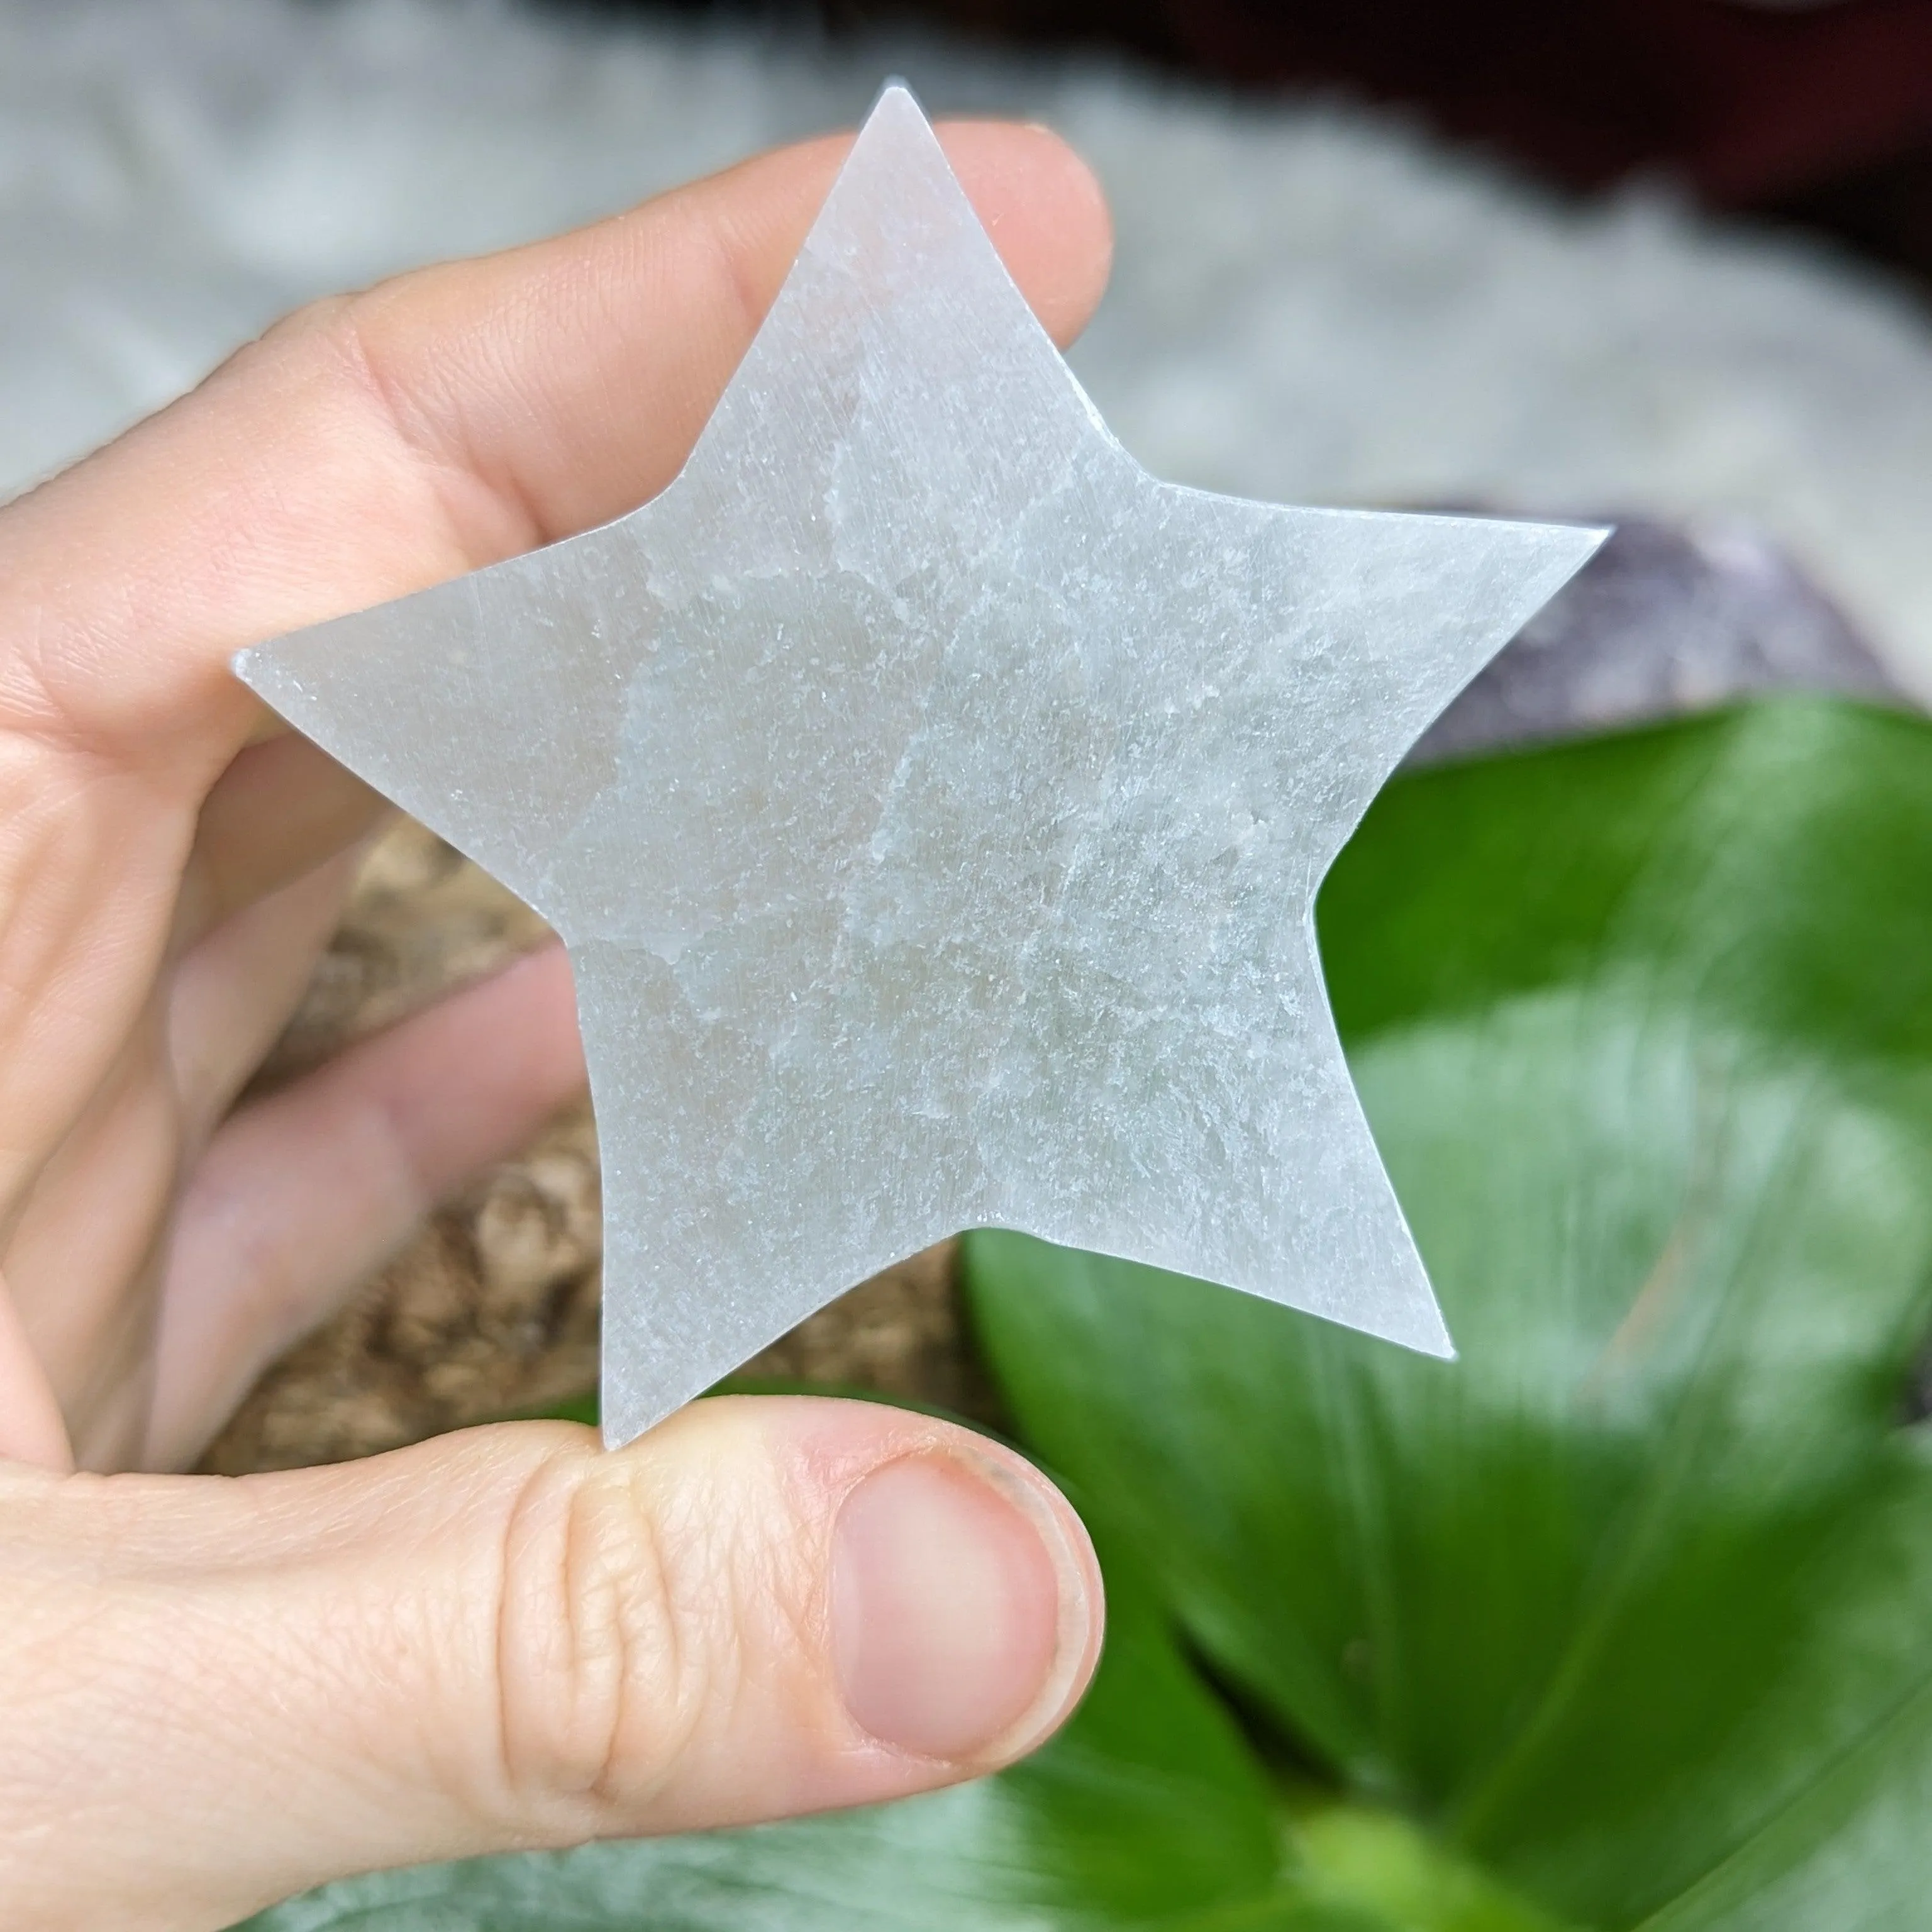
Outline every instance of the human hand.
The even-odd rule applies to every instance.
[[[566,965],[554,946],[404,1024],[272,1098],[230,1110],[299,997],[381,802],[265,713],[226,669],[240,646],[398,595],[622,514],[673,476],[782,280],[848,144],[838,139],[774,154],[574,236],[417,274],[300,313],[122,440],[0,513],[0,1902],[8,1927],[208,1928],[342,1871],[604,1835],[685,1829],[899,1796],[996,1766],[1036,1743],[1072,1707],[1098,1650],[1100,1587],[1084,1532],[1063,1500],[1021,1460],[952,1426],[872,1405],[793,1400],[700,1402],[614,1456],[564,1424],[478,1430],[355,1466],[232,1480],[131,1472],[188,1466],[266,1360],[328,1310],[442,1191],[514,1148],[582,1081]],[[941,137],[1015,276],[1058,338],[1076,331],[1105,280],[1108,228],[1091,178],[1054,138],[1034,129],[959,124]]]

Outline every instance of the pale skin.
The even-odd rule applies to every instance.
[[[300,313],[122,440],[0,512],[0,1918],[8,1928],[198,1932],[332,1876],[386,1864],[733,1822],[909,1794],[1006,1763],[1048,1736],[1076,1704],[1098,1654],[1102,1598],[1090,1545],[1064,1499],[1021,1460],[950,1426],[871,1405],[796,1400],[702,1402],[614,1456],[568,1425],[500,1425],[342,1468],[230,1480],[182,1475],[267,1360],[327,1313],[442,1193],[515,1148],[583,1082],[567,966],[554,947],[420,1015],[262,1103],[234,1103],[299,997],[382,803],[263,711],[226,668],[239,646],[420,587],[623,514],[674,476],[779,284],[848,144],[842,137],[775,153],[586,230],[490,259],[436,268]],[[940,130],[952,163],[1020,285],[1056,338],[1076,333],[1105,282],[1109,231],[1091,176],[1041,130],[962,123]]]

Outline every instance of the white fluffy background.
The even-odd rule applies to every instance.
[[[778,140],[853,119],[891,64],[907,71],[930,106],[1029,112],[1061,128],[1099,168],[1119,220],[1117,278],[1076,364],[1125,443],[1159,473],[1225,490],[1312,502],[1478,501],[1547,511],[1642,509],[1768,526],[1800,554],[1911,682],[1932,694],[1932,313],[1877,277],[1786,238],[1697,221],[1657,190],[1576,209],[1370,113],[1319,103],[1237,110],[1098,63],[1010,66],[928,44],[827,52],[747,34],[571,24],[466,0],[0,0],[0,495],[32,481],[189,384],[232,346],[304,298],[436,256],[490,248],[590,217]]]

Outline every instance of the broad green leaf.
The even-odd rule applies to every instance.
[[[478,1860],[347,1880],[258,1916],[244,1932],[1030,1932],[1107,1927],[1295,1932],[1394,1932],[1382,1920],[1337,1918],[1323,1905],[1286,1898],[1277,1888],[1284,1862],[1282,1826],[1269,1786],[1224,1709],[1180,1658],[1145,1594],[1114,1564],[1106,1651],[1094,1689],[1066,1732],[1033,1758],[1003,1774],[898,1804],[750,1830]]]
[[[1305,1811],[1297,1820],[1292,1839],[1294,1860],[1290,1884],[1295,1895],[1336,1913],[1353,1912],[1349,1924],[1397,1932],[1565,1932],[1558,1922],[1498,1885],[1405,1819],[1353,1804],[1336,1803]]]
[[[1334,871],[1320,908],[1330,984],[1367,1110],[1462,1354],[1432,1363],[1250,1298],[998,1234],[973,1238],[964,1262],[982,1338],[1027,1440],[1149,1564],[1197,1646],[1245,1701],[1358,1802],[1394,1807],[1559,1917],[1606,1932],[1877,1932],[1932,1923],[1932,1466],[1904,1398],[1932,1316],[1932,731],[1914,720],[1806,701],[1404,779],[1388,790]]]

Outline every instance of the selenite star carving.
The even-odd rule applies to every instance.
[[[893,86],[879,100],[767,318],[679,478],[621,521],[428,591],[242,653],[238,673],[290,722],[494,873],[555,926],[572,956],[604,1166],[606,1250],[604,1406],[607,1440],[626,1442],[860,1279],[963,1228],[994,1224],[1224,1283],[1432,1352],[1450,1352],[1430,1288],[1359,1108],[1333,1025],[1312,934],[1316,886],[1376,790],[1425,725],[1598,546],[1602,532],[1491,520],[1270,507],[1160,483],[1115,443],[1010,278],[910,94]]]

